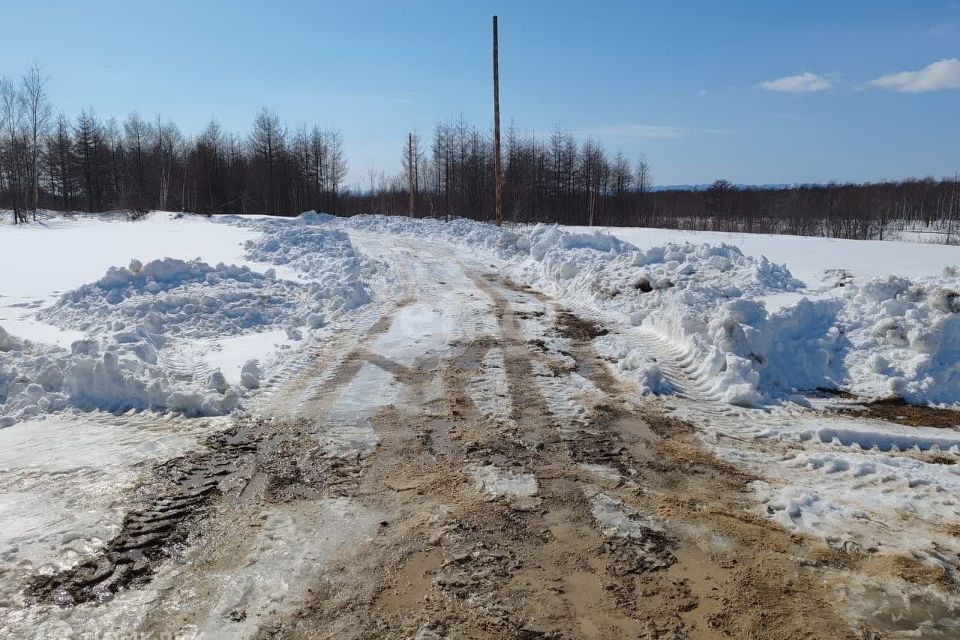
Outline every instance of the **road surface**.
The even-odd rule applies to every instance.
[[[121,516],[111,538],[73,567],[27,575],[20,614],[5,617],[6,634],[24,637],[288,638],[766,638],[874,638],[850,626],[821,569],[841,564],[822,543],[791,533],[759,515],[748,485],[754,478],[706,450],[692,425],[666,415],[661,404],[646,401],[593,351],[592,339],[609,328],[578,316],[559,302],[501,277],[488,265],[465,261],[449,246],[354,232],[354,242],[401,273],[401,287],[382,283],[379,298],[350,326],[310,351],[240,416],[220,422],[197,435],[199,445],[142,465],[138,479],[113,507]],[[680,398],[698,400],[695,378]]]

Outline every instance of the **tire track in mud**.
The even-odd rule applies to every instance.
[[[322,445],[321,434],[324,424],[317,420],[367,361],[399,375],[406,367],[370,353],[365,346],[389,329],[391,314],[386,314],[373,323],[363,338],[343,359],[335,359],[309,401],[314,420],[264,418],[245,414],[235,420],[236,425],[208,437],[198,450],[155,466],[123,520],[119,532],[96,554],[65,570],[34,577],[23,590],[29,603],[70,607],[86,603],[102,604],[124,590],[147,586],[159,566],[170,560],[182,561],[184,554],[202,538],[210,517],[224,517],[214,509],[216,503],[226,503],[236,510],[249,510],[259,504],[345,495],[345,485],[358,475],[362,457],[355,451],[333,456]],[[392,313],[413,302],[409,294],[393,305]]]
[[[233,427],[209,437],[201,450],[166,462],[154,468],[154,479],[139,490],[141,505],[132,507],[123,520],[121,530],[95,555],[64,571],[36,577],[26,590],[26,596],[35,603],[50,603],[65,607],[86,603],[105,603],[122,590],[142,587],[149,583],[159,565],[169,560],[182,560],[184,554],[204,536],[209,518],[223,516],[215,506],[225,503],[238,510],[263,503],[279,503],[344,493],[346,484],[359,473],[359,461],[327,455],[318,442],[313,425],[303,420],[285,423],[244,417]]]
[[[537,363],[561,376],[571,374],[549,357],[543,341],[524,337],[518,320],[535,315],[515,309],[508,298],[518,295],[545,306],[550,301],[504,282],[472,275],[473,282],[493,299],[501,334],[461,344],[435,377],[424,371],[404,402],[382,410],[374,419],[382,439],[357,488],[357,497],[388,515],[376,538],[339,561],[323,575],[303,609],[283,619],[275,630],[277,637],[365,638],[732,638],[854,638],[824,598],[811,573],[794,559],[803,546],[787,533],[746,513],[746,476],[701,449],[687,424],[641,412],[618,399],[627,396],[592,350],[589,334],[598,329],[570,314],[557,314],[557,331],[569,339],[575,369],[590,379],[598,390],[583,423],[571,425],[553,415],[537,381]],[[467,389],[489,350],[502,349],[511,409],[507,420],[484,418]],[[477,466],[536,481],[536,492],[491,494],[470,476]],[[612,515],[628,533],[606,532],[603,518]],[[602,478],[589,470],[599,467],[613,470]]]

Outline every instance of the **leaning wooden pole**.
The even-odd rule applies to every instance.
[[[494,102],[494,186],[495,214],[497,227],[502,224],[502,195],[501,172],[501,145],[500,122],[499,86],[498,41],[498,17],[493,15],[493,68]]]
[[[408,179],[409,203],[409,217],[415,217],[415,191],[414,168],[413,140],[411,131],[408,135]]]

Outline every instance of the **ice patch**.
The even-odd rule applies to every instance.
[[[533,474],[521,474],[502,469],[492,464],[485,465],[471,465],[466,468],[466,472],[476,483],[477,490],[491,496],[496,497],[504,496],[520,498],[537,496],[539,491],[537,482]]]
[[[476,376],[467,383],[466,389],[478,410],[485,418],[502,421],[509,420],[512,405],[508,392],[508,381],[506,375],[503,350],[499,348],[491,348],[484,356],[481,362]]]
[[[219,598],[199,630],[202,637],[233,639],[254,637],[264,632],[278,610],[292,609],[306,596],[319,568],[324,567],[339,550],[356,546],[376,530],[376,524],[382,516],[347,498],[327,498],[313,504],[275,508],[261,514],[262,527],[242,563],[228,573],[215,576],[214,585],[219,591]]]
[[[624,503],[595,489],[584,489],[590,500],[592,513],[605,536],[641,539],[647,538],[650,531],[663,532],[662,526],[651,517],[640,513],[627,507]]]

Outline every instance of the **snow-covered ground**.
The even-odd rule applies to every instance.
[[[366,216],[341,221],[312,212],[293,219],[192,216],[157,212],[140,221],[51,218],[41,224],[0,228],[0,568],[26,562],[36,567],[65,567],[98,546],[117,529],[124,495],[133,490],[145,467],[201,445],[204,437],[227,422],[217,416],[260,401],[270,414],[293,415],[316,396],[325,379],[308,380],[282,397],[287,407],[268,405],[268,388],[292,368],[302,372],[323,345],[378,318],[370,311],[387,298],[398,304],[388,327],[369,344],[370,353],[399,371],[427,353],[442,353],[454,338],[495,333],[491,300],[463,293],[477,286],[455,263],[508,276],[613,329],[592,341],[596,351],[645,394],[661,397],[664,408],[693,422],[715,454],[764,478],[752,484],[759,511],[789,529],[821,536],[831,545],[857,544],[940,562],[932,549],[960,552],[950,528],[960,524],[958,464],[960,430],[903,427],[873,420],[818,415],[808,392],[825,387],[873,398],[897,395],[916,403],[960,405],[960,248],[935,245],[639,229],[582,229],[544,225],[503,229],[464,220],[447,222]],[[325,448],[369,454],[380,439],[367,418],[396,399],[399,386],[390,370],[368,362],[329,406]],[[487,420],[506,421],[511,413],[502,344],[485,352],[466,390]],[[562,379],[541,363],[532,363],[532,374],[550,410],[570,431],[588,418],[577,397],[592,384],[576,372]],[[463,469],[483,494],[533,500],[539,495],[535,478],[488,463]],[[567,347],[533,314],[518,329],[562,358]],[[596,517],[617,530],[617,502],[599,493],[591,498]],[[431,296],[401,302],[410,279],[431,284]],[[407,281],[393,272],[403,263]]]
[[[158,212],[139,222],[57,218],[0,233],[0,426],[70,408],[118,411],[150,409],[208,416],[231,411],[295,350],[370,298],[369,283],[384,265],[357,252],[342,228],[428,236],[466,246],[475,256],[498,260],[517,279],[592,309],[604,317],[657,335],[696,364],[697,376],[713,398],[740,405],[759,405],[818,387],[843,389],[869,397],[897,395],[918,403],[954,404],[960,400],[960,246],[642,229],[591,229],[544,226],[501,229],[468,221],[442,222],[373,217],[334,222],[327,216],[309,213],[294,220],[259,217],[211,219]],[[645,389],[661,393],[670,390],[661,367],[644,351],[614,337],[597,344]]]
[[[799,236],[657,229],[653,228],[589,227],[569,226],[569,230],[584,233],[595,231],[607,233],[644,249],[671,243],[680,244],[688,243],[727,244],[735,246],[748,256],[767,256],[773,262],[785,264],[792,274],[814,289],[832,282],[831,277],[839,271],[845,271],[858,278],[865,278],[898,275],[912,278],[938,274],[947,266],[956,266],[960,261],[960,246],[913,242],[854,240]]]
[[[658,336],[683,351],[714,398],[733,404],[754,406],[820,387],[851,391],[867,397],[899,396],[918,403],[957,404],[960,396],[960,248],[881,242],[872,243],[768,236],[739,236],[729,239],[753,243],[748,250],[707,237],[684,234],[685,242],[666,242],[673,232],[645,230],[566,230],[549,225],[503,229],[461,220],[450,223],[364,216],[347,222],[352,227],[447,239],[504,264],[504,269],[521,281],[591,309],[609,320],[627,323]],[[616,354],[622,370],[634,372],[638,383],[652,390],[663,390],[662,374],[646,352],[621,344],[606,344],[606,352]]]

